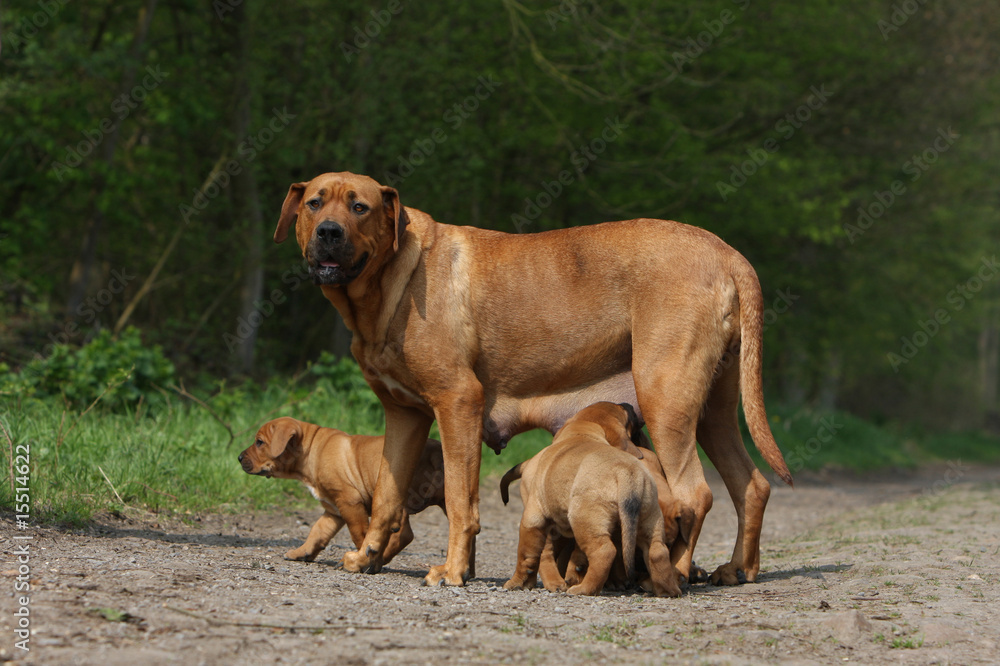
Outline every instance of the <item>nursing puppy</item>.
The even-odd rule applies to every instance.
[[[664,543],[670,548],[678,538],[687,543],[694,520],[693,511],[676,500],[671,491],[661,464],[643,433],[637,417],[629,405],[622,404],[630,419],[627,425],[628,437],[622,436],[616,441],[608,440],[609,444],[636,457],[651,474],[656,485],[658,503],[664,518]],[[558,568],[568,586],[576,585],[582,579],[587,567],[587,558],[572,539],[559,536],[551,538],[546,544],[546,549],[552,549],[552,557],[556,560]],[[614,590],[626,589],[629,583],[620,556],[616,561],[605,587]],[[703,570],[692,562],[692,572],[700,572],[707,581]],[[637,560],[637,566],[641,566],[641,562]]]
[[[313,561],[346,523],[355,546],[360,548],[368,529],[372,500],[382,459],[383,437],[355,435],[282,416],[266,423],[257,432],[254,443],[237,457],[243,469],[249,474],[280,478],[296,479],[304,483],[322,504],[325,512],[312,526],[304,545],[286,552],[285,559]],[[432,506],[445,507],[443,460],[440,442],[427,439],[406,498],[404,514],[400,530],[392,535],[386,549],[384,563],[388,562],[412,541],[413,534],[408,517]],[[474,569],[474,549],[469,564]]]
[[[637,546],[650,576],[642,582],[644,588],[660,596],[679,596],[681,592],[667,545],[664,518],[659,506],[655,481],[636,456],[608,444],[630,438],[628,412],[620,405],[602,401],[581,410],[558,431],[551,445],[532,458],[512,468],[501,480],[501,494],[505,503],[509,500],[508,485],[515,479],[522,479],[520,491],[524,506],[521,520],[516,570],[504,589],[533,588],[539,575],[548,590],[565,590],[571,594],[597,595],[602,591],[618,554],[614,538],[619,537],[625,579],[632,580]],[[587,571],[580,583],[567,587],[553,555],[554,549],[545,547],[549,537],[573,538],[588,560]]]

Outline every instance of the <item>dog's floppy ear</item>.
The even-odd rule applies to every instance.
[[[297,214],[307,183],[295,183],[290,186],[282,207],[280,217],[273,238],[275,243],[281,243],[287,238],[288,230],[295,221]]]
[[[679,533],[679,537],[686,543],[690,543],[690,534],[694,524],[695,518],[693,509],[689,507],[682,507],[676,517]]]
[[[393,250],[398,251],[409,220],[404,208],[400,203],[398,191],[394,188],[384,185],[381,189],[383,200],[383,205],[387,215],[392,218],[394,233]]]
[[[619,403],[619,406],[624,410],[627,415],[627,420],[625,428],[630,438],[632,444],[639,449],[651,450],[652,446],[642,430],[643,424],[640,420],[633,407],[627,403]],[[642,452],[639,451],[637,457],[642,460],[643,457]]]
[[[301,428],[298,422],[290,419],[284,419],[273,427],[271,433],[267,446],[268,454],[272,460],[276,459],[284,453],[289,447],[293,447],[301,442],[302,432]]]

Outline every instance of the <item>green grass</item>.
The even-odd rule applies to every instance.
[[[29,444],[31,453],[30,495],[33,521],[84,524],[100,511],[122,510],[126,506],[159,511],[232,511],[310,506],[315,502],[297,482],[253,477],[243,473],[235,457],[251,442],[257,426],[271,418],[286,415],[359,434],[382,434],[384,426],[381,407],[368,388],[351,377],[334,382],[323,379],[310,386],[276,383],[263,389],[250,386],[221,388],[214,396],[200,394],[218,420],[205,408],[170,392],[137,406],[111,412],[99,404],[87,413],[66,408],[59,399],[5,399],[0,406],[0,420],[16,445]],[[830,466],[861,471],[939,461],[960,460],[964,463],[1000,463],[998,440],[978,433],[921,433],[901,428],[877,426],[847,414],[772,408],[772,429],[793,472]],[[495,477],[552,442],[549,433],[535,430],[514,438],[499,457],[484,446],[481,472],[486,492],[496,492]],[[10,511],[15,505],[9,481],[0,483],[0,510]],[[0,467],[8,474],[12,447],[0,431]],[[842,425],[829,439],[820,431],[824,423]],[[745,433],[744,438],[759,467],[766,469]],[[222,420],[236,435],[232,442]]]

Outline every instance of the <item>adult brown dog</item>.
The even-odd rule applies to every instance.
[[[761,386],[762,295],[756,274],[746,259],[711,233],[676,222],[640,219],[521,235],[437,223],[423,212],[402,206],[397,190],[352,173],[330,173],[290,186],[273,239],[283,241],[292,225],[312,276],[353,333],[352,352],[386,412],[385,452],[373,502],[371,526],[360,549],[343,557],[346,570],[378,572],[391,533],[400,527],[405,494],[432,421],[438,420],[443,447],[449,538],[446,564],[432,567],[424,581],[460,585],[467,579],[469,548],[479,530],[478,483],[482,441],[499,452],[512,435],[538,427],[554,432],[577,411],[597,401],[628,402],[645,421],[675,497],[695,513],[689,542],[674,542],[672,560],[687,575],[698,534],[713,500],[696,452],[696,438],[720,472],[736,507],[739,527],[732,559],[713,572],[713,581],[729,584],[755,580],[759,569],[759,537],[770,486],[744,449],[736,418],[741,389],[751,436],[767,462],[789,484],[792,479],[768,427]]]
[[[346,523],[355,547],[361,547],[368,529],[373,496],[382,459],[383,437],[350,435],[339,430],[323,427],[283,416],[265,423],[257,432],[254,443],[239,455],[238,459],[245,472],[268,477],[295,479],[304,483],[322,504],[326,512],[312,525],[305,544],[284,554],[286,559],[313,561]],[[413,535],[408,518],[430,506],[445,508],[444,472],[440,442],[428,439],[418,460],[411,489],[406,495],[400,530],[392,534],[384,553],[384,563],[388,562],[412,541]],[[474,570],[474,546],[468,564]]]
[[[601,402],[581,410],[556,433],[553,443],[529,460],[519,464],[505,474],[500,484],[502,500],[507,504],[509,482],[522,478],[520,491],[524,506],[520,525],[516,569],[504,589],[533,589],[539,575],[548,591],[566,591],[570,594],[600,595],[619,553],[613,538],[619,534],[625,582],[633,579],[637,546],[642,555],[650,576],[642,586],[660,596],[679,596],[681,592],[664,536],[673,541],[677,534],[676,523],[667,529],[658,502],[658,490],[653,477],[635,456],[620,449],[615,444],[630,437],[626,431],[628,418],[622,406]],[[554,554],[558,547],[552,544],[560,538],[574,540],[587,559],[587,568],[582,580],[570,587],[561,575]]]

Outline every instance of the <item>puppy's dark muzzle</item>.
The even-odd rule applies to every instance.
[[[252,473],[253,463],[244,451],[238,457],[238,461],[239,461],[244,472],[248,473],[248,474]]]

